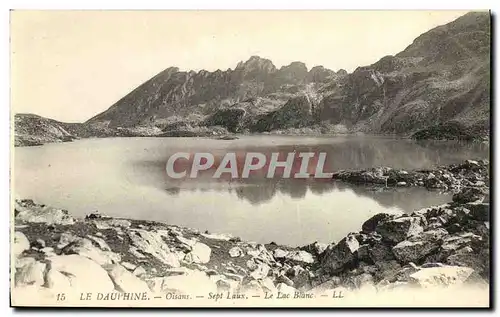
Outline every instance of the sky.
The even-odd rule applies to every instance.
[[[434,27],[448,23],[463,15],[466,11],[78,11],[11,11],[11,108],[13,113],[32,113],[66,122],[82,122],[105,110],[142,83],[167,67],[176,66],[183,70],[207,71],[234,69],[238,62],[247,60],[254,54],[269,59],[279,68],[294,61],[302,61],[310,68],[320,65],[336,71],[342,68],[351,73],[356,67],[372,64],[384,56],[397,54],[411,44],[416,37]]]

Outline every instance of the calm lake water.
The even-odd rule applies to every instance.
[[[450,201],[452,196],[419,188],[403,188],[383,190],[328,182],[255,178],[239,182],[208,178],[172,181],[166,177],[165,164],[171,153],[204,151],[222,155],[227,152],[269,152],[313,151],[326,152],[328,171],[383,166],[408,169],[426,168],[473,159],[488,158],[489,146],[485,144],[461,144],[454,142],[430,142],[420,143],[409,140],[375,137],[356,137],[244,136],[237,140],[220,140],[201,138],[133,138],[87,139],[68,143],[48,144],[43,146],[15,148],[13,178],[16,198],[32,198],[38,202],[69,210],[74,216],[81,217],[96,210],[111,216],[160,221],[216,233],[230,233],[243,239],[264,243],[273,242],[291,245],[302,245],[316,241],[325,242],[337,241],[350,232],[359,230],[363,222],[372,215],[381,212],[405,212]]]

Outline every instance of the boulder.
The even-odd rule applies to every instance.
[[[367,244],[370,246],[372,246],[382,241],[382,236],[375,232],[365,233],[359,232],[354,235],[360,244]]]
[[[26,250],[30,249],[30,243],[26,236],[21,232],[20,231],[16,231],[15,233],[14,231],[14,239],[12,247],[12,250],[14,257],[18,257],[21,254]]]
[[[445,262],[450,265],[456,266],[460,266],[469,267],[482,276],[489,276],[489,250],[485,249],[480,251],[476,251],[470,247],[464,247],[457,250],[452,254],[446,258]]]
[[[129,250],[128,251],[131,255],[139,259],[142,259],[146,257],[145,255],[140,252],[139,252],[138,248],[134,246],[130,246]]]
[[[218,292],[229,292],[234,288],[230,282],[224,279],[219,279],[215,282]]]
[[[462,226],[462,231],[469,232],[480,236],[483,240],[483,241],[488,242],[490,239],[490,229],[489,222],[470,220],[468,223]]]
[[[453,195],[453,198],[452,198],[454,202],[463,204],[471,202],[481,202],[484,200],[486,193],[487,192],[483,189],[475,187],[465,187],[459,192]]]
[[[397,260],[403,263],[416,262],[423,259],[431,253],[437,250],[443,241],[443,240],[448,234],[446,230],[439,228],[441,229],[432,230],[424,232],[421,235],[412,237],[408,240],[402,241],[392,248],[392,251]]]
[[[432,217],[428,219],[427,229],[431,229],[431,230],[443,227],[444,223],[441,218],[442,217]]]
[[[462,226],[466,224],[471,220],[470,211],[470,210],[462,206],[460,206],[453,208],[453,212],[449,219],[447,226],[448,227],[452,225],[457,225]]]
[[[436,177],[428,177],[423,182],[425,187],[429,189],[447,189],[448,187],[445,182],[444,182],[440,179]],[[430,173],[429,176],[434,174]]]
[[[60,234],[59,241],[57,248],[62,249],[69,244],[81,238],[72,234],[68,232],[64,232]]]
[[[335,179],[341,180],[352,183],[363,184],[372,184],[387,185],[388,177],[384,175],[384,170],[381,168],[374,168],[369,170],[355,171],[339,171],[333,174],[332,178]]]
[[[115,285],[116,290],[123,292],[149,292],[149,288],[147,284],[143,281],[128,271],[126,268],[119,264],[114,264],[104,267],[107,271],[109,276]]]
[[[70,280],[65,275],[58,271],[53,269],[50,269],[47,273],[46,278],[46,282],[45,286],[48,288],[58,291],[69,289],[71,286]]]
[[[345,266],[352,263],[356,260],[356,253],[359,247],[359,243],[354,235],[348,235],[347,237],[341,240],[338,244],[334,245],[330,245],[327,249],[322,259],[321,264],[322,268],[331,273],[335,273],[342,269]]]
[[[269,264],[274,263],[275,263],[275,260],[271,252],[268,251],[264,245],[260,244],[255,246],[257,247],[256,248],[248,247],[247,250],[247,254],[258,260]]]
[[[276,283],[280,283],[285,284],[289,286],[293,286],[294,284],[294,283],[291,279],[284,275],[280,275],[276,277]]]
[[[436,241],[440,244],[449,236],[448,232],[445,229],[441,228],[425,231],[418,236],[412,237],[412,239],[430,241]]]
[[[307,270],[298,265],[296,265],[287,271],[287,275],[293,283],[293,286],[298,289],[306,288],[307,289],[311,287],[311,273]]]
[[[168,266],[174,268],[179,267],[181,266],[180,261],[181,259],[177,253],[167,253],[162,258],[162,262]],[[191,262],[188,263],[192,263],[192,260]]]
[[[136,265],[129,262],[121,262],[120,264],[125,268],[130,271],[132,271],[137,267]]]
[[[46,247],[39,250],[39,251],[43,253],[47,256],[49,256],[56,255],[56,254],[53,247]]]
[[[42,285],[45,283],[44,278],[45,274],[46,264],[38,261],[35,261],[32,257],[30,261],[26,261],[16,268],[15,279],[15,286],[26,285]]]
[[[470,217],[475,220],[482,221],[489,221],[490,215],[490,208],[489,203],[474,202],[470,202],[465,205],[465,206],[470,212]]]
[[[389,261],[394,259],[394,255],[390,246],[383,242],[379,242],[370,247],[369,250],[369,258],[375,263],[379,262],[380,261]]]
[[[25,207],[17,203],[16,204],[16,211],[18,211],[17,215],[15,216],[16,220],[25,222],[44,223],[49,224],[70,225],[75,223],[75,219],[69,215],[67,210],[58,209],[42,205],[36,205]]]
[[[244,251],[239,247],[232,247],[228,252],[231,257],[239,257],[244,256]]]
[[[159,260],[163,263],[171,267],[179,267],[180,265],[178,257],[171,253],[169,248],[162,238],[164,232],[158,232],[141,229],[132,229],[127,232],[129,237],[132,241],[132,244],[139,250],[143,253],[147,253],[153,256]]]
[[[179,234],[175,236],[176,241],[180,243],[180,247],[185,250],[190,251],[192,250],[193,246],[197,243],[196,239],[189,239]]]
[[[396,260],[388,260],[390,261],[385,261],[375,262],[375,266],[379,269],[378,270],[375,275],[378,281],[379,280],[393,280],[394,276],[400,271],[402,267],[401,266]]]
[[[409,264],[403,266],[388,280],[392,283],[397,282],[407,282],[410,280],[410,276],[414,273],[421,269],[413,263],[409,263]]]
[[[240,275],[232,273],[226,273],[228,272],[222,274],[228,279],[240,283],[243,281],[244,277]]]
[[[421,218],[417,217],[403,216],[392,220],[380,223],[376,228],[376,232],[380,234],[383,240],[396,244],[408,238],[408,237],[415,236],[423,232],[423,228],[421,224]]]
[[[380,213],[373,216],[364,222],[362,226],[362,232],[367,233],[374,232],[376,228],[379,224],[380,223],[392,220],[395,216],[390,214],[384,213]]]
[[[236,279],[227,278],[226,276],[222,275],[214,275],[209,277],[213,280],[215,279],[215,282],[217,286],[218,290],[233,292],[237,291],[240,285],[240,281],[234,280]]]
[[[442,225],[443,226],[447,225],[452,219],[454,216],[455,212],[454,210],[449,207],[451,206],[445,205],[447,206],[442,206],[437,208],[433,208],[428,211],[425,215],[428,220],[429,224],[432,218],[437,218]]]
[[[364,262],[360,262],[358,268],[358,270],[364,273],[375,274],[378,270],[377,266],[375,265],[370,265]]]
[[[99,219],[92,219],[91,221],[97,228],[98,229],[102,230],[107,229],[118,228],[122,228],[126,229],[131,227],[131,222],[125,219],[105,218],[101,218]]]
[[[132,273],[136,276],[140,276],[147,273],[145,269],[141,266],[137,266],[133,271]]]
[[[101,250],[106,251],[111,251],[111,249],[104,239],[101,238],[96,236],[89,235],[86,237],[98,245]]]
[[[474,271],[473,269],[467,267],[451,266],[444,266],[442,267],[423,268],[418,271],[410,275],[410,282],[424,288],[430,287],[455,285],[464,283]]]
[[[226,234],[216,234],[204,233],[200,233],[200,235],[208,239],[216,240],[227,241],[239,242],[240,240],[239,238],[231,236],[232,235]]]
[[[260,264],[256,264],[256,268],[250,273],[250,276],[254,279],[262,279],[268,276],[268,275],[270,271],[270,266],[265,263],[258,263]]]
[[[328,246],[328,244],[324,243],[315,242],[313,243],[299,248],[310,253],[315,256],[321,256]]]
[[[23,267],[27,265],[30,265],[36,262],[35,258],[31,257],[20,257],[22,258],[17,258],[15,261],[15,268],[18,269]]]
[[[209,246],[200,242],[196,242],[192,247],[192,248],[191,252],[187,254],[184,260],[193,263],[203,263],[201,264],[208,263],[210,260],[211,254],[211,250]]]
[[[309,253],[305,251],[301,250],[297,251],[294,251],[288,252],[285,258],[290,261],[294,263],[301,264],[310,264],[314,262],[314,260],[313,256]]]
[[[275,259],[283,259],[288,255],[289,251],[286,251],[279,248],[278,248],[273,251],[273,255]]]
[[[36,239],[34,243],[33,242],[32,247],[34,247],[38,249],[42,249],[46,247],[46,244],[44,240],[39,238],[37,239]]]
[[[426,257],[430,253],[434,250],[438,248],[438,245],[431,243],[427,241],[410,241],[406,240],[399,243],[392,249],[395,256],[398,261],[404,263],[415,262]]]
[[[94,246],[92,242],[88,239],[84,238],[77,238],[76,240],[70,243],[64,247],[61,251],[62,254],[70,255],[71,254],[76,254],[87,257],[91,259],[100,265],[104,265],[108,264],[119,263],[121,259],[120,255],[110,251],[103,251],[98,247]]]
[[[67,277],[73,290],[77,292],[79,291],[98,292],[108,292],[114,290],[114,285],[107,273],[100,265],[86,257],[74,254],[72,255],[65,255],[50,257],[47,260],[52,270],[55,270],[61,273]]]
[[[452,254],[458,250],[464,247],[472,247],[476,245],[482,243],[482,238],[479,236],[469,232],[465,232],[467,233],[462,233],[457,235],[453,235],[445,238],[440,248],[440,252],[444,258],[445,258]]]
[[[371,261],[370,255],[371,247],[369,244],[361,244],[357,251],[357,256],[360,261]]]
[[[257,263],[253,260],[255,259],[251,259],[246,262],[246,267],[251,271],[253,271],[257,269]]]
[[[85,220],[97,219],[102,218],[107,216],[101,214],[97,209],[96,211],[86,215],[85,218]]]

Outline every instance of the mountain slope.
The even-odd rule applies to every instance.
[[[15,146],[29,146],[40,145],[44,143],[59,142],[66,142],[78,138],[67,130],[64,123],[31,114],[16,114],[14,119],[15,123],[15,132],[14,136],[15,140]]]
[[[402,52],[394,56],[386,56],[373,65],[358,68],[346,78],[345,82],[326,93],[321,104],[321,119],[348,125],[354,130],[376,133],[407,133],[448,121],[454,121],[466,126],[474,125],[489,129],[490,84],[490,17],[488,13],[469,13],[448,24],[435,28],[420,36]]]
[[[32,114],[16,114],[14,118],[14,146],[32,146],[41,145],[45,143],[62,142],[68,142],[79,138],[98,137],[126,136],[128,131],[124,131],[117,129],[111,129],[99,123],[92,124],[74,123],[66,123],[47,118]]]

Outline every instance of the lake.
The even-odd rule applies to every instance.
[[[450,202],[451,195],[418,188],[377,189],[323,181],[253,178],[243,181],[216,180],[206,177],[198,179],[172,180],[166,177],[165,167],[168,157],[175,152],[208,152],[222,155],[227,152],[265,152],[318,151],[327,153],[326,166],[333,170],[387,166],[406,169],[429,168],[439,165],[461,162],[466,159],[489,158],[489,145],[480,143],[469,144],[447,141],[420,142],[404,139],[364,136],[320,137],[263,135],[259,136],[242,136],[237,140],[220,140],[205,138],[128,138],[84,139],[73,142],[48,144],[37,147],[18,147],[14,151],[13,189],[16,198],[30,198],[40,203],[69,210],[72,215],[80,218],[96,210],[109,216],[159,221],[216,233],[229,233],[247,240],[263,243],[272,242],[296,246],[318,241],[326,243],[339,240],[349,232],[358,231],[365,220],[379,212],[410,212],[416,209]]]

